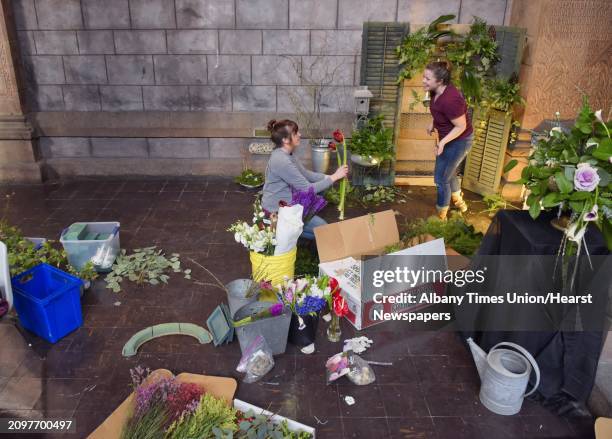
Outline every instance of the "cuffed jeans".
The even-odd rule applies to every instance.
[[[472,144],[473,137],[471,136],[461,139],[456,139],[450,142],[445,146],[442,154],[436,157],[434,173],[434,181],[437,188],[437,207],[442,208],[449,206],[452,192],[460,191],[459,183],[457,177],[457,171],[458,167],[467,154]]]
[[[314,228],[322,225],[326,225],[328,223],[319,216],[315,215],[308,223],[304,224],[303,231],[301,237],[306,239],[313,240],[315,239],[314,232]]]

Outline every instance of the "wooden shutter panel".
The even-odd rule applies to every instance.
[[[367,85],[369,90],[374,94],[370,102],[370,111],[376,115],[383,113],[386,126],[395,129],[396,122],[399,91],[398,77],[400,69],[396,49],[400,44],[404,36],[408,33],[409,27],[407,23],[378,22],[366,22],[363,27],[362,44],[361,85]]]
[[[473,122],[474,130],[474,139],[471,149],[468,154],[462,183],[462,187],[466,189],[482,195],[488,195],[497,193],[502,173],[503,164],[511,126],[511,116],[502,111],[491,110],[488,116],[477,110],[474,114]]]
[[[496,77],[500,78],[509,79],[512,74],[519,74],[520,67],[526,40],[526,29],[522,28],[502,26],[494,26],[496,34],[496,40],[498,44],[498,52],[501,58],[499,62],[494,67]]]

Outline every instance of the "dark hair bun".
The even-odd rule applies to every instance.
[[[273,132],[274,128],[274,127],[277,123],[277,120],[273,119],[269,121],[267,125],[267,129],[269,132]]]

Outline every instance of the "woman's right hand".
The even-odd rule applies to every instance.
[[[348,175],[348,167],[347,165],[343,165],[338,168],[330,177],[334,183],[339,180],[340,180]]]
[[[427,133],[430,137],[432,135],[434,127],[433,126],[433,121],[427,128]]]

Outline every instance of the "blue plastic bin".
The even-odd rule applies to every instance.
[[[14,305],[22,326],[48,341],[54,343],[81,326],[83,322],[80,299],[80,291],[83,281],[48,264],[42,263],[12,278],[12,284],[14,299]]]

